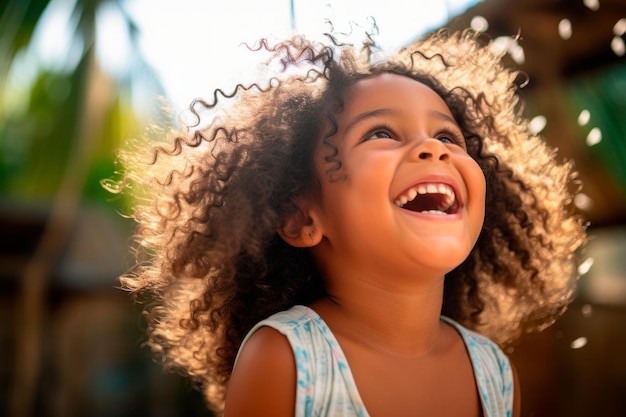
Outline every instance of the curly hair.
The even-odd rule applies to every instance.
[[[313,150],[321,140],[326,153],[327,175],[340,182],[341,155],[333,141],[337,116],[347,92],[358,80],[382,73],[397,73],[427,84],[445,100],[464,133],[470,155],[476,160],[487,178],[485,223],[479,239],[467,260],[446,276],[443,313],[505,346],[527,329],[540,329],[552,323],[571,301],[576,281],[576,252],[586,239],[582,221],[572,208],[571,196],[577,186],[570,162],[557,163],[555,151],[528,130],[519,93],[519,73],[503,66],[501,55],[488,46],[490,42],[469,31],[451,33],[440,31],[382,58],[371,38],[358,47],[329,36],[329,44],[314,42],[300,36],[272,45],[263,40],[257,47],[273,54],[266,66],[273,76],[263,83],[239,84],[229,95],[217,89],[211,101],[195,100],[190,107],[198,125],[166,134],[162,142],[149,146],[149,157],[136,146],[120,154],[126,173],[120,184],[137,198],[132,214],[138,225],[136,240],[139,260],[136,267],[121,277],[122,286],[144,301],[150,346],[163,363],[189,376],[200,385],[210,405],[219,410],[238,348],[251,326],[268,316],[297,304],[309,304],[325,295],[324,282],[306,249],[291,247],[276,234],[282,222],[296,212],[300,198],[319,198],[319,184],[313,164]]]

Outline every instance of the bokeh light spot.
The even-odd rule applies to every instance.
[[[472,29],[478,32],[484,32],[488,29],[489,25],[487,20],[484,17],[480,16],[474,16],[471,21],[470,26]]]
[[[563,39],[566,40],[571,38],[572,34],[572,26],[570,20],[565,18],[560,21],[558,27],[559,36]]]
[[[593,201],[589,196],[584,193],[580,192],[582,193],[577,193],[574,197],[574,205],[581,210],[585,211],[590,210],[593,206]]]
[[[590,114],[589,110],[585,109],[580,112],[577,121],[579,125],[580,126],[585,126],[590,120]]]
[[[571,342],[570,347],[573,349],[579,349],[585,346],[586,346],[588,341],[586,337],[580,337]]]
[[[621,36],[625,34],[626,32],[626,18],[621,18],[614,26],[613,28],[613,32],[615,36]]]
[[[587,136],[586,141],[587,146],[592,146],[596,145],[601,142],[602,138],[602,134],[601,130],[597,127],[593,127]]]
[[[580,275],[584,275],[589,272],[594,263],[594,259],[592,257],[588,257],[587,259],[580,264],[578,268],[578,272]]]
[[[542,115],[540,115],[533,117],[530,121],[528,127],[529,132],[533,134],[537,134],[542,131],[545,127],[547,123],[547,121],[546,117]]]
[[[619,36],[614,36],[611,42],[611,48],[616,55],[619,56],[624,56],[626,52],[626,45],[623,39]]]

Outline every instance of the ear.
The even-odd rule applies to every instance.
[[[283,240],[291,246],[303,248],[315,246],[320,243],[324,235],[321,222],[318,214],[316,210],[310,207],[300,207],[294,214],[287,218],[279,228],[278,233]]]

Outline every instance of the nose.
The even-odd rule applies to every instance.
[[[412,157],[421,160],[439,161],[448,162],[451,157],[450,151],[439,139],[429,138],[418,142],[412,150]]]

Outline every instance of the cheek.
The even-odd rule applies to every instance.
[[[353,151],[353,155],[345,158],[343,165],[346,175],[351,176],[354,180],[359,182],[366,181],[374,183],[382,183],[391,181],[400,165],[401,160],[397,153],[387,152],[381,150],[371,151],[359,151]]]
[[[469,209],[472,220],[472,232],[477,235],[482,228],[484,222],[486,198],[486,181],[484,173],[475,160],[467,158],[464,163],[461,171],[469,194]]]
[[[483,172],[477,165],[474,174],[473,183],[474,187],[473,192],[473,197],[475,209],[476,224],[475,227],[476,240],[478,237],[478,235],[483,227],[485,215],[486,195],[486,180]]]
[[[461,171],[470,194],[470,198],[481,201],[483,206],[484,206],[486,194],[486,179],[484,173],[476,161],[468,155],[462,164]]]

